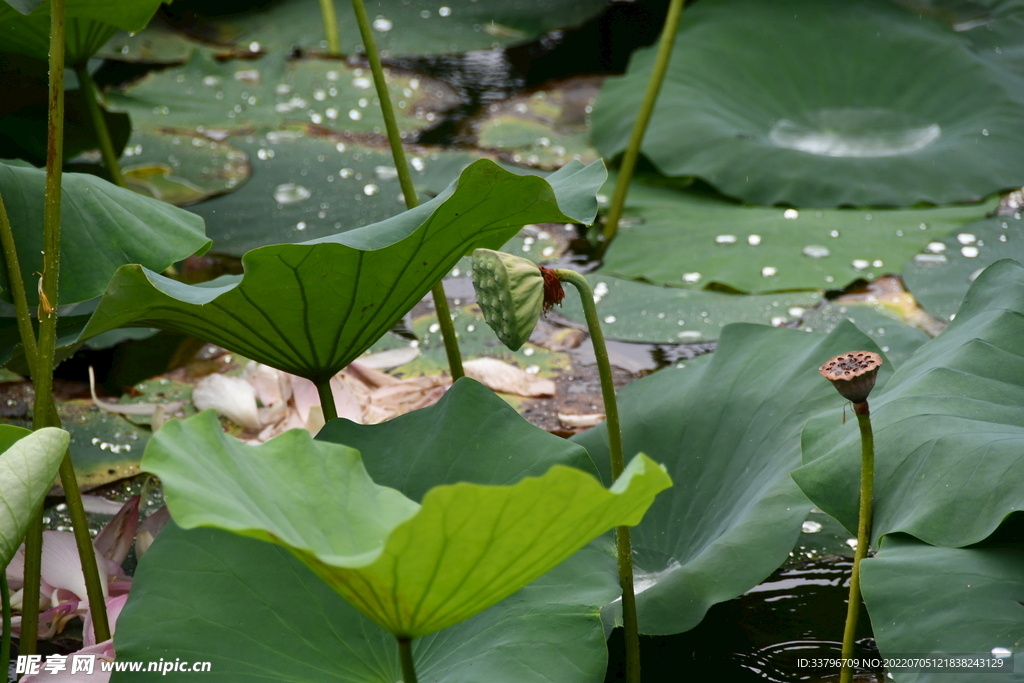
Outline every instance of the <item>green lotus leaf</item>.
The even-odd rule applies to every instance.
[[[886,360],[893,363],[898,367],[912,356],[917,349],[931,338],[928,333],[907,323],[899,317],[897,313],[881,304],[857,303],[842,301],[833,301],[824,304],[808,313],[801,322],[800,329],[828,333],[844,320],[848,320],[872,338],[886,356]]]
[[[71,436],[65,431],[55,428],[45,428],[34,432],[18,427],[0,424],[0,448],[4,449],[0,457],[0,522],[0,566],[6,567],[17,551],[27,530],[30,519],[40,507],[45,496],[52,486]]]
[[[161,477],[171,515],[183,527],[213,526],[286,546],[329,585],[372,619],[396,636],[420,637],[459,623],[493,605],[563,561],[582,546],[613,527],[638,523],[658,492],[672,484],[658,464],[641,455],[633,460],[617,484],[607,491],[591,474],[557,464],[541,477],[527,478],[507,487],[461,483],[430,489],[420,506],[397,491],[372,483],[356,450],[312,440],[304,430],[293,430],[260,446],[246,446],[223,433],[212,410],[184,422],[166,424],[150,441],[142,466]]]
[[[849,3],[838,0],[788,0],[766,3],[755,0],[711,0],[689,9],[682,19],[668,71],[641,150],[665,176],[701,177],[725,194],[757,205],[789,204],[797,207],[860,206],[909,206],[923,201],[939,204],[973,201],[1024,182],[1024,142],[1016,132],[1024,125],[1024,108],[1005,86],[1002,72],[979,61],[968,42],[949,26],[882,0]],[[595,145],[608,158],[624,150],[656,56],[653,47],[635,54],[626,76],[607,80],[594,110],[592,120]]]
[[[536,264],[524,258],[486,249],[476,249],[473,254],[472,277],[478,303],[487,323],[506,347],[516,352],[527,342],[535,327],[542,311],[545,297],[545,279]]]
[[[205,220],[217,252],[240,257],[250,250],[266,245],[325,237],[390,218],[404,210],[398,178],[393,176],[394,162],[389,151],[350,142],[339,143],[334,137],[315,134],[312,130],[270,131],[252,141],[239,137],[231,137],[231,144],[247,153],[254,174],[240,189],[198,204],[190,209]],[[424,201],[443,191],[476,157],[463,152],[441,152],[410,156],[412,178]],[[149,148],[143,147],[144,159]]]
[[[999,261],[979,276],[952,323],[941,335],[921,346],[870,399],[875,449],[875,499],[873,515],[873,545],[885,534],[903,531],[931,544],[954,547],[977,543],[990,535],[1010,512],[1024,508],[1024,493],[1018,483],[1024,475],[1024,417],[1018,409],[1024,399],[1024,365],[1018,347],[1024,328],[1024,268],[1013,261]],[[843,426],[838,409],[809,420],[802,437],[804,465],[792,476],[817,507],[837,518],[848,529],[857,529],[860,435],[853,421]]]
[[[217,680],[225,683],[319,681],[342,683],[394,683],[402,678],[393,636],[362,614],[321,581],[284,548],[214,529],[182,530],[171,521],[139,563],[127,605],[118,619],[115,644],[120,659],[153,660],[158,652],[172,652],[195,661],[210,661]],[[603,679],[608,653],[598,609],[619,594],[612,555],[588,547],[508,598],[460,624],[412,642],[413,654],[419,680],[452,683],[479,680],[493,683],[592,683]],[[115,671],[112,682],[138,681],[141,675]]]
[[[1000,259],[1009,258],[1024,263],[1024,227],[1018,214],[992,218],[969,224],[956,233],[937,239],[905,266],[902,275],[905,283],[919,303],[932,314],[944,320],[949,320],[956,313],[972,283],[985,268]]]
[[[185,211],[117,187],[92,175],[66,172],[63,176],[61,208],[62,238],[61,243],[62,263],[58,288],[60,305],[82,302],[101,295],[117,269],[125,264],[138,264],[159,271],[196,252],[204,252],[211,243],[205,238],[202,219]],[[0,191],[12,226],[29,303],[33,308],[37,303],[37,273],[42,271],[43,219],[45,170],[0,164]],[[6,282],[6,269],[0,266],[1,281]],[[10,293],[5,291],[2,296],[9,302]]]
[[[66,63],[74,65],[85,61],[94,54],[120,29],[127,31],[138,31],[144,28],[164,0],[68,0],[65,6],[66,28]],[[48,58],[50,21],[49,2],[44,2],[33,8],[24,0],[19,0],[15,7],[0,3],[0,41],[5,51],[25,54],[44,60]],[[31,12],[27,14],[23,11],[30,8]]]
[[[996,202],[968,206],[932,209],[877,210],[829,209],[790,209],[741,206],[706,195],[637,183],[631,185],[620,230],[604,256],[601,273],[679,287],[700,288],[713,284],[740,291],[757,293],[798,289],[840,289],[856,279],[873,279],[885,273],[897,273],[929,243],[993,211]]]
[[[457,380],[435,405],[414,411],[377,425],[360,425],[345,419],[330,420],[318,433],[316,439],[355,448],[362,454],[364,465],[374,482],[397,489],[414,501],[421,501],[430,488],[446,483],[465,482],[481,484],[510,485],[527,476],[541,476],[555,463],[598,474],[589,455],[583,447],[533,426],[494,392],[470,378]]]
[[[1024,556],[1018,536],[1015,543],[986,543],[979,547],[950,549],[931,546],[904,536],[886,536],[877,556],[865,560],[862,565],[862,592],[871,617],[874,637],[883,656],[905,657],[909,654],[971,654],[984,659],[1002,659],[1004,670],[917,673],[913,670],[892,672],[900,683],[921,683],[950,680],[966,683],[1007,683],[1020,680],[1023,659],[1021,647],[1024,630]]]
[[[118,621],[117,646],[121,658],[161,649],[194,653],[193,658],[211,662],[225,681],[248,681],[254,675],[267,680],[316,680],[329,670],[341,681],[389,683],[401,679],[392,636],[329,589],[285,549],[211,529],[181,530],[172,524],[164,531],[138,567],[129,604]],[[614,556],[596,542],[502,602],[461,623],[415,641],[413,647],[420,679],[450,683],[472,677],[497,683],[589,683],[604,675],[607,655],[599,609],[619,595]],[[316,438],[360,449],[368,473],[379,484],[395,488],[417,502],[434,486],[463,482],[510,485],[528,476],[540,476],[556,463],[594,471],[585,449],[532,426],[492,392],[471,379],[460,379],[435,405],[378,425],[359,425],[343,420],[331,420]],[[168,620],[190,619],[190,629],[167,629],[166,622],[150,618],[156,606]]]
[[[269,246],[248,252],[243,259],[244,276],[227,276],[199,286],[183,285],[139,266],[126,266],[118,271],[83,335],[83,340],[119,326],[157,327],[192,334],[258,361],[317,382],[332,376],[367,349],[438,282],[464,254],[477,247],[499,247],[525,224],[548,221],[591,223],[596,212],[595,192],[605,177],[601,163],[585,167],[576,161],[546,179],[511,174],[485,159],[468,167],[453,186],[433,200],[382,223],[304,243]]]
[[[670,634],[689,630],[698,624],[712,605],[736,597],[764,580],[786,560],[799,535],[811,505],[790,478],[789,472],[800,464],[800,431],[807,419],[825,410],[839,410],[843,399],[816,373],[822,359],[852,348],[873,348],[872,342],[848,322],[828,336],[748,324],[727,326],[710,361],[693,368],[664,370],[626,386],[619,398],[624,453],[644,452],[664,463],[675,484],[671,492],[659,497],[632,534],[638,618],[642,634]],[[585,446],[608,480],[606,427],[601,426],[572,438]]]
[[[471,0],[450,0],[441,5],[395,0],[376,0],[367,9],[373,26],[375,41],[384,56],[415,55],[449,55],[528,42],[550,31],[578,25],[604,11],[606,0],[526,0],[515,3],[490,3]],[[317,0],[278,0],[234,13],[212,11],[199,16],[190,15],[188,32],[219,46],[229,45],[248,51],[255,41],[259,50],[289,50],[296,46],[321,50],[327,48],[320,7]],[[362,42],[350,3],[335,2],[342,53],[347,54],[364,52]],[[173,4],[168,12],[175,13]]]
[[[707,290],[689,290],[621,279],[600,273],[585,275],[595,293],[597,310],[603,322],[602,328],[606,337],[610,339],[651,343],[690,343],[717,339],[727,324],[744,322],[780,325],[798,319],[805,311],[821,302],[822,291],[781,292],[772,294],[746,295]],[[571,320],[582,323],[586,320],[578,297],[567,296],[558,311]]]
[[[120,92],[108,94],[110,108],[129,113],[137,124],[162,128],[194,129],[199,120],[207,131],[261,131],[277,129],[284,122],[310,123],[321,128],[321,132],[370,133],[382,131],[384,123],[369,70],[349,67],[342,61],[321,59],[285,60],[283,55],[271,55],[257,59],[218,61],[205,52],[195,51],[188,62],[178,67],[153,71]],[[413,131],[432,125],[434,112],[457,104],[459,100],[451,88],[436,80],[396,73],[387,78],[390,96],[395,104],[398,124],[402,130]]]

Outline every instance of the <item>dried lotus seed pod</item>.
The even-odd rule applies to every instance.
[[[537,265],[526,259],[500,252],[484,249],[476,249],[473,254],[472,276],[479,306],[487,323],[499,338],[509,349],[516,351],[528,340],[541,314],[544,300],[544,277]]]
[[[842,396],[855,403],[861,403],[866,401],[875,384],[878,369],[883,363],[881,356],[875,353],[866,351],[854,351],[838,355],[825,362],[819,369],[821,375],[832,382]]]

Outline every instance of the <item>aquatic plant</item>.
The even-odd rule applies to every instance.
[[[850,590],[845,628],[843,637],[841,683],[848,683],[852,680],[855,639],[861,600],[860,577],[861,563],[867,553],[870,541],[874,483],[874,440],[871,424],[868,397],[875,384],[878,372],[883,363],[881,356],[872,352],[854,351],[838,355],[825,362],[819,370],[820,374],[831,382],[840,394],[853,404],[860,431],[862,456],[861,463],[859,514],[857,542],[850,581]]]

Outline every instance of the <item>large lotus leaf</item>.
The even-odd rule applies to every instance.
[[[873,516],[873,540],[892,532],[905,532],[931,544],[955,547],[979,542],[993,532],[1007,515],[1024,507],[1024,491],[1019,484],[1024,474],[1024,416],[1019,409],[1024,401],[1024,362],[1019,341],[1024,333],[1024,268],[1013,261],[999,261],[978,277],[955,319],[941,335],[922,346],[870,400],[875,449],[875,500]],[[861,452],[859,432],[852,419],[844,426],[837,410],[809,421],[803,435],[804,465],[792,475],[815,505],[835,517],[849,529],[856,529]]]
[[[68,0],[65,6],[66,30],[66,63],[73,64],[84,62],[100,49],[118,30],[139,31],[144,27],[164,0]],[[50,37],[50,2],[44,2],[27,15],[6,4],[0,4],[0,43],[5,51],[22,53],[44,60],[48,58]]]
[[[62,238],[58,304],[63,305],[85,301],[101,295],[117,268],[125,264],[140,264],[158,271],[194,253],[206,251],[211,242],[205,238],[202,219],[185,211],[117,187],[92,175],[68,173],[63,175],[61,207]],[[37,273],[42,271],[43,219],[45,170],[0,164],[0,190],[14,233],[21,268],[30,305],[37,304]],[[6,269],[1,266],[2,281],[6,283]],[[2,297],[9,302],[10,293],[5,291]]]
[[[862,564],[862,592],[871,617],[874,637],[883,656],[904,657],[912,654],[926,657],[931,654],[972,654],[979,659],[1001,659],[1003,671],[993,666],[984,671],[959,670],[955,673],[936,671],[919,674],[912,670],[892,672],[897,683],[906,683],[955,680],[959,683],[1007,683],[1024,679],[1021,643],[1024,638],[1024,555],[1019,540],[1012,544],[987,544],[982,547],[950,549],[931,546],[907,537],[891,536],[884,539],[879,553]]]
[[[403,211],[405,207],[390,151],[335,139],[312,130],[300,131],[277,131],[248,142],[245,138],[232,138],[231,142],[248,154],[254,175],[239,190],[197,205],[191,210],[205,219],[215,251],[240,257],[249,250],[270,244],[320,238],[387,219]],[[411,156],[413,182],[421,191],[436,181],[444,183],[428,196],[436,195],[477,157],[462,152],[441,152]]]
[[[988,214],[995,206],[994,202],[970,206],[932,209],[875,210],[833,209],[805,210],[741,206],[705,195],[632,183],[620,231],[604,256],[601,272],[675,286],[697,288],[714,283],[736,290],[754,293],[795,289],[839,289],[857,279],[873,279],[885,273],[897,273],[928,243]]]
[[[983,270],[997,260],[1008,258],[1024,263],[1024,228],[1018,213],[1013,216],[996,217],[965,226],[961,231],[936,240],[904,268],[902,276],[906,284],[920,304],[935,316],[948,320],[957,312],[971,284]]]
[[[158,13],[143,31],[135,33],[120,31],[111,38],[105,46],[95,53],[96,58],[136,63],[155,64],[183,63],[188,60],[196,47],[196,43],[183,34],[173,29],[165,19],[163,13]]]
[[[527,478],[507,487],[460,483],[428,490],[421,506],[394,490],[373,484],[354,449],[311,440],[306,430],[293,430],[262,445],[249,447],[223,433],[215,413],[208,411],[192,419],[165,425],[150,441],[142,466],[161,477],[170,512],[182,527],[213,526],[286,546],[328,584],[373,620],[395,635],[419,638],[470,618],[538,577],[614,526],[637,524],[657,493],[672,484],[660,466],[642,455],[632,460],[620,481],[608,491],[589,473],[555,464],[544,476]]]
[[[486,159],[469,166],[453,186],[433,200],[382,223],[304,243],[269,246],[248,252],[243,259],[244,276],[229,276],[198,286],[185,285],[134,265],[120,268],[83,335],[83,339],[120,326],[158,327],[193,334],[258,361],[314,381],[329,378],[367,349],[430,290],[464,254],[477,247],[497,248],[528,223],[550,221],[591,222],[596,212],[595,192],[605,177],[601,163],[585,167],[576,161],[546,179],[510,174]]]
[[[849,320],[874,340],[889,361],[897,367],[910,358],[917,349],[931,338],[928,333],[909,324],[900,317],[897,312],[882,304],[865,302],[859,303],[838,301],[826,303],[810,312],[801,320],[800,329],[828,333],[844,320]]]
[[[30,519],[40,507],[45,496],[51,487],[71,437],[67,432],[54,428],[46,428],[33,432],[17,427],[2,425],[0,429],[0,448],[4,449],[0,457],[0,523],[0,566],[6,567],[14,556],[27,530]]]
[[[786,203],[800,207],[853,205],[904,206],[926,201],[938,204],[978,200],[996,191],[1024,184],[1024,141],[1016,133],[1024,124],[1024,109],[1002,84],[1000,73],[977,59],[966,41],[946,25],[882,0],[851,3],[840,0],[712,0],[693,7],[683,17],[666,78],[641,151],[667,176],[700,176],[726,194],[756,204]],[[607,81],[592,116],[595,144],[607,158],[624,149],[656,55],[653,48],[635,54],[626,76]]]
[[[606,6],[605,0],[526,0],[514,3],[495,3],[472,0],[450,0],[441,5],[423,0],[376,0],[367,7],[374,30],[374,39],[383,55],[442,55],[489,49],[526,42],[552,30],[578,25],[603,11]],[[189,34],[218,45],[232,45],[244,47],[255,41],[262,50],[289,50],[294,46],[327,48],[318,0],[276,0],[242,13],[205,17],[189,16]],[[362,42],[350,3],[337,1],[336,6],[342,53],[364,52]],[[172,4],[169,9],[172,15],[176,9]],[[202,12],[216,13],[203,7]]]
[[[726,325],[738,322],[746,322],[779,325],[790,322],[821,301],[823,294],[819,291],[749,295],[733,294],[707,290],[689,290],[630,281],[599,273],[585,276],[595,292],[597,308],[603,322],[602,328],[606,337],[617,340],[653,343],[684,343],[717,339]],[[559,311],[570,319],[582,323],[586,320],[577,293],[573,289],[567,295]]]
[[[584,448],[531,425],[507,403],[475,380],[462,378],[433,406],[415,411],[378,425],[360,425],[344,419],[332,420],[318,432],[317,440],[345,445],[360,451],[367,470],[374,482],[397,489],[413,500],[420,501],[430,488],[448,482],[464,482],[501,485],[512,484],[526,476],[540,476],[556,463],[596,473],[592,461]]]
[[[672,491],[659,497],[632,535],[636,567],[637,609],[642,633],[673,634],[695,627],[713,604],[734,598],[761,582],[786,560],[811,506],[788,475],[800,462],[799,432],[809,417],[830,409],[839,410],[843,400],[816,372],[823,359],[849,349],[874,348],[871,341],[850,324],[843,324],[828,336],[747,324],[726,327],[710,363],[682,370],[664,370],[629,385],[619,396],[624,453],[644,452],[664,463],[675,484]],[[604,425],[576,437],[608,478],[606,430]]]
[[[243,131],[275,129],[284,122],[311,123],[328,131],[354,133],[382,132],[384,124],[372,77],[368,69],[353,68],[337,60],[285,60],[281,54],[256,59],[220,61],[198,50],[187,63],[175,68],[153,71],[121,92],[108,95],[109,107],[128,112],[136,123],[155,127],[194,128],[199,120],[207,131]],[[390,96],[394,103],[398,124],[402,130],[416,130],[432,125],[436,111],[455,105],[459,101],[450,87],[434,80],[396,73],[387,77]]]
[[[315,576],[285,549],[214,529],[182,530],[171,522],[139,563],[128,603],[118,619],[115,643],[119,659],[152,660],[159,651],[198,661],[210,661],[217,680],[225,683],[274,682],[393,683],[402,679],[393,636],[359,612]],[[494,606],[460,624],[413,641],[413,653],[419,680],[454,683],[476,680],[498,683],[591,683],[603,679],[608,652],[598,609],[619,594],[612,556],[587,547],[555,569]],[[114,683],[139,680],[139,674],[113,673]]]

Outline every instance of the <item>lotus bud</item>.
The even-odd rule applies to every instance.
[[[866,401],[875,384],[878,369],[883,363],[881,356],[873,352],[861,351],[854,351],[836,356],[827,361],[820,367],[819,371],[822,376],[829,379],[842,396],[856,404],[862,403]]]
[[[486,249],[476,249],[473,254],[472,275],[478,302],[485,320],[499,338],[509,349],[516,351],[528,340],[542,312],[544,300],[544,277],[537,265],[526,259]]]

